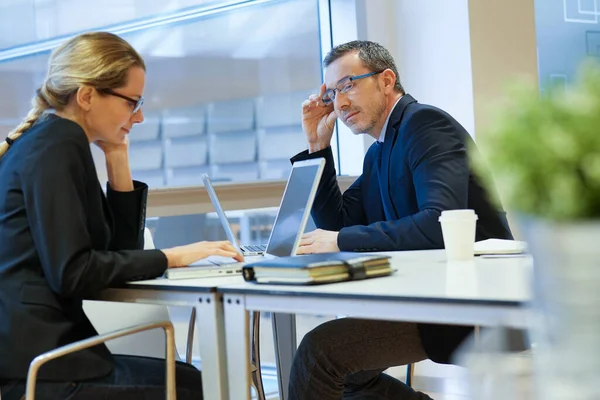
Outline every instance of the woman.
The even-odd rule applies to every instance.
[[[142,250],[147,186],[140,182],[132,181],[128,158],[127,136],[134,125],[143,121],[142,107],[146,68],[141,57],[127,42],[112,34],[96,32],[77,36],[58,47],[50,57],[48,75],[33,100],[33,108],[0,146],[0,383],[3,400],[22,397],[29,363],[35,356],[63,345],[95,335],[95,331],[82,310],[82,298],[95,291],[132,280],[156,278],[168,268],[182,267],[210,255],[229,256],[241,261],[243,257],[227,242],[199,243],[162,250]],[[138,357],[114,356],[102,345],[72,354],[47,363],[40,372],[36,399],[164,398],[164,360]],[[200,372],[185,364],[177,364],[177,380],[179,399],[202,399]],[[97,144],[105,154],[109,182],[105,196],[99,184],[90,149],[89,143]]]

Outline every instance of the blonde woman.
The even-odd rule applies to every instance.
[[[95,32],[77,36],[64,43],[52,53],[46,78],[33,99],[33,107],[24,119],[0,145],[0,385],[3,400],[19,399],[23,394],[28,365],[35,356],[58,347],[97,334],[82,310],[82,298],[95,291],[132,280],[158,277],[168,268],[181,267],[210,255],[228,256],[241,260],[239,253],[227,242],[203,242],[162,250],[142,250],[147,186],[132,180],[128,159],[128,135],[135,124],[143,122],[142,104],[145,81],[145,65],[141,57],[127,42],[112,34]],[[148,358],[111,355],[105,346],[99,346],[52,361],[41,369],[36,399],[109,399],[160,398],[164,395],[164,361]],[[202,399],[201,373],[189,365],[177,364],[178,399]],[[98,182],[89,144],[97,144],[104,152],[109,180],[105,196]]]

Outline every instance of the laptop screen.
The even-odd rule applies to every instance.
[[[221,205],[218,198],[211,181],[208,175],[204,174],[202,177],[204,184],[210,199],[220,220],[226,234],[227,238],[232,244],[235,247],[239,249],[239,244],[236,237],[231,228],[231,226]]]
[[[316,159],[297,162],[293,166],[271,234],[266,252],[268,254],[280,257],[295,255],[295,250],[306,225],[312,206],[317,187],[321,176],[324,163],[324,159]]]

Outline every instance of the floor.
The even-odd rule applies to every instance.
[[[455,367],[448,367],[443,371],[432,363],[424,362],[418,364],[413,386],[414,388],[427,394],[435,400],[465,400],[470,399],[467,377],[462,369]],[[278,400],[279,398],[276,377],[267,370],[263,377],[264,385],[268,400]],[[404,381],[405,368],[393,368],[389,373]]]
[[[500,399],[523,400],[532,398],[530,385],[531,377],[527,374],[530,369],[530,357],[520,355],[516,357],[498,357],[494,354],[481,356],[477,365],[480,369],[475,371],[456,366],[441,365],[428,361],[421,362],[415,365],[413,388],[426,393],[435,400],[456,400],[479,399],[493,400]],[[273,341],[270,314],[264,312],[261,316],[260,345],[264,384],[268,400],[279,399],[275,370]],[[298,343],[307,331],[334,317],[320,316],[297,316],[296,324]],[[171,316],[176,326],[176,340],[178,349],[185,348],[187,328],[187,320],[185,314],[178,316],[170,310]],[[386,372],[404,381],[406,373],[406,367],[395,367]],[[200,359],[198,349],[194,346],[194,360]]]
[[[522,353],[509,356],[490,354],[483,354],[470,364],[469,372],[463,367],[440,365],[427,361],[416,363],[413,387],[428,394],[435,400],[451,400],[484,399],[488,400],[505,399],[518,400],[531,398],[531,355]],[[176,345],[182,357],[185,349],[191,309],[180,307],[169,307],[168,315],[165,309],[151,310],[153,306],[117,303],[103,303],[101,309],[96,311],[96,320],[125,324],[123,320],[127,315],[127,323],[131,324],[131,316],[153,320],[160,314],[160,318],[170,318],[175,326]],[[277,384],[275,374],[274,349],[270,315],[264,312],[261,316],[260,344],[264,383],[269,399],[278,399]],[[110,342],[111,346],[121,346],[128,354],[139,354],[131,351],[132,347],[139,346],[140,355],[164,357],[164,334],[157,330],[136,335],[134,342],[128,338],[122,343],[117,343],[120,339]],[[300,316],[296,318],[297,339],[299,343],[305,333],[322,323],[335,317],[328,316]],[[403,380],[406,373],[406,366],[389,369],[388,373]],[[193,357],[193,363],[199,365],[200,359],[198,344],[198,335],[196,335]],[[104,326],[104,331],[117,329],[112,326]],[[149,348],[154,350],[156,354],[148,354]],[[151,342],[161,344],[157,346],[150,346]],[[115,347],[114,352],[120,354]],[[144,317],[144,313],[150,314]]]
[[[471,399],[469,392],[468,376],[465,369],[456,366],[438,365],[429,361],[425,361],[415,365],[413,388],[426,393],[435,400],[464,400]],[[265,365],[274,365],[274,359],[270,315],[261,315],[261,362]],[[333,318],[324,316],[318,317],[301,315],[296,320],[298,343],[304,334],[317,325]],[[273,373],[274,369],[266,367],[263,378],[268,400],[279,400],[276,378]],[[389,374],[404,381],[406,374],[406,367],[396,367],[388,370]]]

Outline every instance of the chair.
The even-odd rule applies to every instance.
[[[407,365],[406,376],[406,381],[405,379],[406,384],[410,387],[412,387],[412,385],[414,377],[414,369],[415,365],[413,364],[409,364]],[[475,326],[474,329],[473,339],[475,344],[478,344],[480,340],[480,326]]]
[[[410,387],[412,387],[412,384],[414,376],[414,364],[409,364],[407,365],[406,376],[406,385]]]
[[[166,384],[165,388],[167,400],[176,400],[175,363],[175,352],[174,329],[170,321],[162,321],[148,324],[135,326],[101,335],[96,336],[60,347],[56,349],[42,354],[36,357],[30,364],[26,384],[26,395],[25,400],[34,400],[35,396],[36,381],[39,369],[47,362],[65,355],[94,346],[121,337],[131,335],[136,333],[160,328],[164,330],[166,337]]]
[[[173,320],[172,316],[166,306],[139,304],[117,303],[84,300],[83,307],[85,312],[97,332],[101,335],[127,326],[145,324],[165,320]],[[164,358],[166,354],[162,342],[162,336],[160,332],[145,332],[133,337],[125,336],[106,344],[112,354],[116,354],[160,358]],[[175,357],[177,361],[184,361],[188,364],[192,364],[193,354],[194,330],[196,313],[193,307],[188,321],[186,321],[187,329],[186,347],[178,352],[176,347]]]
[[[168,364],[167,371],[167,399],[175,399],[175,387],[174,376],[175,360],[181,360],[175,346],[174,331],[167,308],[162,306],[147,306],[159,311],[151,316],[152,312],[140,314],[138,309],[135,314],[129,313],[125,315],[121,312],[124,305],[92,301],[83,301],[83,308],[98,332],[108,332],[103,334],[64,346],[36,357],[30,365],[27,381],[27,391],[26,400],[34,400],[35,382],[39,368],[48,361],[79,350],[112,340],[127,337],[135,333],[146,332],[159,328],[163,329],[167,336],[167,344],[163,354],[157,354],[161,346],[156,346],[157,340],[135,340],[123,341],[115,346],[108,345],[112,353],[137,355],[154,356],[158,358],[164,358]],[[185,363],[192,364],[192,351],[195,323],[196,310],[192,308],[187,335],[187,344],[185,354]],[[145,248],[150,249],[154,248],[151,232],[145,227]],[[132,327],[121,329],[125,320],[131,325],[132,319],[146,319],[143,324],[136,325]],[[118,312],[111,314],[111,319],[105,319],[101,316],[112,309]],[[115,314],[125,319],[120,322],[114,320]],[[171,359],[173,359],[173,365],[172,378],[170,377]],[[169,389],[171,385],[174,389]]]
[[[178,324],[174,319],[186,318],[187,330],[186,346],[181,355],[176,351],[175,356],[177,361],[184,361],[188,364],[192,364],[195,321],[196,313],[193,307],[189,316],[184,316],[178,311],[181,307],[172,310],[168,307],[157,305],[117,303],[84,300],[83,305],[84,311],[99,334],[105,333],[120,329],[126,326],[152,323],[156,321],[171,320]],[[117,354],[164,358],[165,354],[164,347],[160,345],[162,338],[159,332],[146,332],[135,337],[125,337],[118,339],[106,345],[112,353]],[[145,249],[154,249],[154,244],[152,235],[149,229],[145,227]]]
[[[251,333],[250,337],[251,343],[251,355],[250,359],[251,363],[250,367],[251,377],[251,383],[255,388],[257,400],[266,400],[266,395],[264,389],[261,370],[260,353],[260,312],[254,310],[251,314]]]

